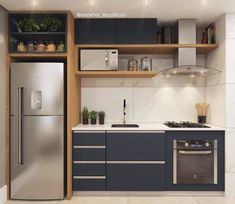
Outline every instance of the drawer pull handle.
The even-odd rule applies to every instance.
[[[103,161],[73,161],[74,164],[104,164],[107,162]]]
[[[74,149],[104,149],[107,147],[105,146],[73,146]]]
[[[74,179],[106,179],[106,176],[73,176]]]
[[[107,161],[107,164],[165,164],[165,161]]]

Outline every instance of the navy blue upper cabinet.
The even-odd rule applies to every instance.
[[[112,19],[76,19],[75,22],[75,43],[77,44],[86,43],[90,44],[103,43],[109,44],[107,43],[115,43],[115,21]]]
[[[137,43],[135,44],[142,43],[156,43],[157,23],[157,19],[119,19],[117,20],[116,21],[116,43],[124,44],[127,43]]]
[[[150,18],[146,19],[137,18],[135,19],[75,19],[75,43],[78,44],[86,43],[89,44],[128,44],[134,43],[138,44],[149,43],[156,43],[157,19]]]

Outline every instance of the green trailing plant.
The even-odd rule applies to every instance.
[[[43,19],[40,23],[40,27],[42,31],[56,32],[57,31],[61,28],[62,24],[62,23],[58,18],[54,17],[47,17]]]
[[[20,29],[21,30],[24,32],[38,32],[40,29],[40,27],[38,23],[34,18],[30,17],[26,18],[28,17],[23,18],[21,21],[18,22],[18,26]]]

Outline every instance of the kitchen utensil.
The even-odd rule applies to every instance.
[[[207,112],[209,105],[210,104],[204,103],[197,103],[195,106],[197,111],[198,117],[198,122],[201,123],[206,123],[206,118]]]
[[[150,57],[144,56],[146,57],[141,58],[141,70],[144,71],[152,71],[152,59]]]

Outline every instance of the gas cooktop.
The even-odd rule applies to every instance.
[[[172,128],[210,128],[210,127],[203,124],[190,122],[188,121],[174,122],[176,121],[167,121],[163,124],[165,125]]]

